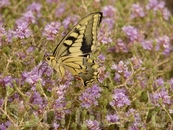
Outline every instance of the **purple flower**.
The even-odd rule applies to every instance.
[[[169,19],[171,15],[170,11],[166,8],[165,8],[161,11],[165,20],[169,20]]]
[[[65,9],[65,4],[64,3],[60,3],[62,4],[56,9],[55,16],[59,18],[62,17],[63,13],[64,15]]]
[[[103,90],[96,84],[94,84],[91,88],[87,88],[86,91],[81,94],[83,95],[80,95],[79,99],[81,102],[81,106],[87,108],[89,108],[93,105],[98,105],[98,101],[95,99],[97,99],[101,96],[100,92]]]
[[[146,7],[146,9],[151,10],[152,9],[156,11],[157,9],[158,11],[158,6],[162,6],[160,5],[159,4],[158,0],[148,0],[149,2]],[[162,2],[162,4],[163,4],[163,3]]]
[[[164,80],[161,78],[158,79],[157,78],[155,82],[157,86],[163,86],[164,84]]]
[[[134,68],[135,69],[139,69],[142,65],[142,60],[141,59],[136,57],[132,57],[131,60],[133,64]]]
[[[2,123],[1,125],[0,123],[0,130],[6,130],[6,126]]]
[[[152,50],[153,48],[153,40],[143,40],[142,42],[141,40],[141,44],[143,48],[143,49],[148,50]]]
[[[109,103],[111,106],[116,107],[117,106],[118,107],[122,107],[126,105],[130,105],[131,103],[131,102],[126,95],[126,93],[125,89],[115,89],[113,95],[112,96],[113,100]]]
[[[0,8],[5,6],[10,5],[10,4],[9,0],[1,0],[0,3]]]
[[[3,25],[3,18],[1,17],[3,17],[1,13],[0,16],[0,26]]]
[[[46,0],[46,2],[51,3],[58,3],[56,4],[60,3],[60,0]]]
[[[111,43],[112,41],[113,40],[109,37],[104,37],[106,36],[102,37],[101,42],[104,44]]]
[[[41,15],[40,11],[42,6],[41,4],[34,2],[26,8],[28,9],[26,10],[30,11],[35,12],[38,17],[42,16]]]
[[[3,37],[1,36],[6,35],[6,33],[5,29],[1,23],[0,25],[0,37]]]
[[[118,84],[120,82],[121,76],[119,73],[115,73],[114,79]]]
[[[132,72],[128,70],[128,68],[126,64],[122,61],[120,61],[118,65],[114,64],[113,64],[111,68],[114,70],[116,70],[114,80],[118,82],[119,82],[121,77],[125,77],[123,78],[128,79],[130,76]]]
[[[133,4],[132,7],[131,11],[132,10],[131,18],[144,17],[145,16],[144,9],[138,4]]]
[[[106,117],[107,121],[112,123],[117,122],[119,122],[119,116],[116,115],[118,114],[113,114],[115,115],[107,115]]]
[[[116,43],[118,43],[114,45],[116,46],[110,48],[109,50],[112,52],[117,52],[115,53],[123,52],[127,53],[129,51],[128,48],[127,44],[123,42],[123,40],[122,39],[118,39]]]
[[[71,75],[73,74],[68,71],[66,71],[65,74],[66,75],[62,78],[60,78],[58,79],[60,83],[65,85],[68,86],[73,83],[70,81],[75,78],[74,77],[75,76]],[[77,77],[78,80],[78,77],[76,75],[75,79]]]
[[[100,123],[98,121],[94,120],[86,120],[86,124],[89,130],[101,130],[99,127]]]
[[[169,109],[169,113],[172,114],[173,114],[173,109]]]
[[[12,30],[8,30],[7,35],[7,41],[11,43],[12,43],[12,39],[15,38],[17,38],[16,32]]]
[[[135,127],[136,126],[141,126],[142,124],[141,118],[138,112],[137,114],[136,112],[135,117],[135,122],[133,123]]]
[[[100,30],[98,34],[98,39],[101,43],[106,44],[113,42],[112,41],[112,40],[109,35],[110,35],[110,31],[107,30],[109,29],[102,27],[104,28],[100,28]]]
[[[171,96],[168,95],[168,90],[167,92],[166,88],[163,88],[153,94],[150,95],[151,99],[151,101],[154,105],[159,107],[160,105],[160,103],[158,102],[162,101],[162,105],[171,104]]]
[[[20,38],[21,38],[21,39],[30,37],[32,35],[32,31],[28,28],[28,24],[24,22],[25,23],[23,23],[19,25],[18,24],[16,30],[15,28],[16,36]]]
[[[124,78],[127,79],[131,76],[132,72],[127,70],[125,71],[124,72]]]
[[[145,126],[144,128],[138,127],[140,126],[135,126],[135,124],[133,124],[127,129],[130,130],[136,130],[145,129]]]
[[[18,81],[15,79],[11,77],[13,76],[7,76],[5,77],[0,79],[0,84],[5,86],[6,88],[8,86],[13,87],[13,83],[15,80]]]
[[[163,51],[163,53],[162,51],[163,55],[169,55],[172,50],[172,46],[170,42],[170,38],[169,37],[165,35],[165,36],[160,37],[155,40],[156,42],[156,49],[155,47],[156,51],[164,50]]]
[[[10,126],[11,122],[9,121],[7,121],[1,124],[0,125],[0,130],[5,130]]]
[[[56,92],[57,96],[57,98],[53,107],[55,107],[53,108],[59,111],[57,111],[58,113],[57,118],[60,119],[64,117],[64,114],[69,113],[69,110],[65,108],[67,103],[65,98],[66,90],[66,89],[69,87],[65,85],[61,85],[57,88]]]
[[[125,113],[125,116],[135,115],[135,109],[131,108]]]
[[[170,18],[171,14],[169,10],[165,7],[165,2],[163,1],[153,0],[149,0],[149,2],[146,7],[147,10],[153,10],[155,12],[159,10],[162,14],[164,19],[167,20]]]
[[[5,30],[5,29],[1,23],[0,26],[0,47],[2,43],[1,44],[2,40],[2,37],[7,35],[6,31]]]
[[[126,64],[122,61],[120,61],[118,65],[114,64],[112,65],[112,69],[119,71],[118,72],[118,73],[122,73],[128,69]]]
[[[34,16],[32,11],[28,11],[22,15],[24,16],[22,17],[16,21],[16,23],[18,26],[22,26],[20,25],[25,23],[27,25],[28,25],[32,23],[35,23],[36,22],[35,17],[36,16]]]
[[[56,93],[58,97],[57,101],[60,101],[61,99],[61,103],[63,100],[63,103],[65,99],[64,95],[65,97],[66,89],[69,87],[65,85],[61,85],[57,88]],[[58,104],[57,103],[57,105],[58,105]],[[57,108],[57,107],[56,106],[56,108]],[[59,108],[59,107],[58,106],[58,108]]]
[[[106,69],[104,66],[102,68],[101,66],[98,70],[99,74],[98,75],[98,81],[101,83],[103,83],[104,79],[108,77],[109,77],[109,72],[105,71]]]
[[[138,112],[134,110],[136,109],[129,109],[128,112],[126,112],[125,116],[126,114],[127,118],[133,118],[134,120],[134,121],[131,125],[131,127],[130,125],[128,130],[138,130],[140,128],[146,129],[146,128],[143,122],[142,121],[139,113],[135,113]]]
[[[104,18],[105,17],[110,17],[111,18],[112,16],[113,18],[116,12],[116,8],[115,8],[112,6],[105,6],[102,10]]]
[[[104,62],[106,58],[105,57],[103,54],[100,54],[98,57],[101,62]]]
[[[46,37],[47,40],[54,40],[56,36],[56,33],[57,35],[60,29],[61,25],[59,22],[52,22],[48,24],[44,27],[44,30],[42,34],[42,35]]]
[[[39,81],[43,82],[42,81],[42,79],[39,75],[35,74],[31,75],[33,74],[29,75],[27,74],[29,73],[23,73],[23,76],[26,77],[27,77],[25,81],[32,85],[33,84],[35,84]]]
[[[39,93],[35,91],[34,91],[32,95],[31,93],[30,102],[34,105],[35,105],[39,107],[38,110],[39,113],[43,113],[44,112],[44,108],[47,106],[47,102],[46,102],[45,98],[44,98],[39,94],[41,93]]]
[[[74,16],[69,16],[63,20],[62,25],[63,23],[63,25],[66,30],[69,26],[69,24],[76,24],[78,20],[78,16],[76,15],[72,15]]]
[[[53,125],[54,130],[57,130],[60,126],[61,125],[54,122]]]
[[[41,75],[46,74],[44,75],[50,76],[51,76],[51,75],[53,71],[53,69],[45,62],[40,62],[37,67],[33,69],[33,71],[37,71],[38,70]]]
[[[57,99],[56,100],[54,106],[54,108],[58,110],[63,110],[66,106],[67,101],[66,103],[65,98],[65,97],[61,95],[62,96]]]
[[[26,58],[27,54],[24,52],[18,52],[16,55],[19,59],[24,60]]]
[[[38,82],[42,82],[41,83],[44,87],[45,83],[45,81],[43,80],[41,76],[42,76],[43,73],[47,73],[45,72],[50,70],[48,69],[50,68],[46,68],[46,67],[42,65],[42,64],[41,62],[38,66],[34,67],[31,71],[27,72],[23,72],[22,75],[22,80],[21,80],[23,85],[24,82],[30,83],[28,84],[33,85],[35,86]]]
[[[33,53],[33,52],[35,49],[36,48],[32,46],[27,49],[27,53]]]
[[[7,127],[10,126],[11,122],[10,121],[7,121],[4,123]]]
[[[32,103],[35,105],[39,104],[37,105],[43,105],[43,99],[39,93],[38,92],[34,92],[31,98]]]
[[[111,31],[113,29],[115,22],[116,21],[112,18],[105,18],[102,20],[102,24],[106,24],[104,26],[108,27],[108,31],[109,29]]]
[[[4,100],[4,99],[1,98],[0,101],[0,106],[1,108]]]
[[[25,22],[26,21],[28,23],[35,23],[36,21],[35,20],[35,16],[34,16],[32,11],[27,11],[27,12],[23,14],[23,18]]]
[[[126,35],[127,37],[130,41],[130,42],[139,41],[141,40],[141,36],[139,32],[135,27],[131,26],[124,26],[122,29]]]
[[[116,52],[118,53],[119,52],[123,52],[127,53],[129,50],[126,43],[123,42],[122,39],[118,39],[117,42],[117,47]],[[118,50],[120,51],[117,51]]]
[[[158,0],[149,0],[149,2],[146,7],[147,10],[151,10],[151,9],[155,11],[156,11],[160,8],[164,8],[165,4],[163,1],[159,2]]]

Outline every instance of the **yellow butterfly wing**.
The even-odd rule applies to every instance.
[[[52,56],[46,56],[46,59],[49,65],[57,71],[59,77],[61,78],[65,75],[65,71],[66,69],[70,71],[73,75],[77,75],[83,79],[85,86],[92,78],[93,80],[95,73],[96,75],[95,70],[97,67],[97,65],[95,65],[94,61],[90,59],[90,53],[94,48],[96,44],[97,38],[97,30],[102,18],[102,14],[101,12],[97,12],[89,15],[85,17],[74,26],[60,42],[55,49]]]

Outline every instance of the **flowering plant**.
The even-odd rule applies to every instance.
[[[130,130],[147,129],[173,129],[173,58],[173,31],[172,33],[173,23],[172,16],[164,1],[158,0],[146,0],[136,3],[135,0],[127,1],[113,0],[73,1],[75,2],[67,1],[62,2],[59,0],[41,0],[37,2],[33,0],[30,1],[0,0],[0,82],[0,130],[13,129],[13,130],[24,129],[61,129],[68,130],[72,129],[91,130],[99,130],[126,129]],[[97,57],[96,63],[99,65],[98,72],[98,80],[85,87],[68,72],[64,78],[59,79],[57,74],[43,61],[45,52],[51,52],[68,31],[86,14],[95,12],[94,10],[103,12],[103,19],[98,34],[97,54],[93,54]]]

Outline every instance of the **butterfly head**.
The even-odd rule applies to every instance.
[[[46,54],[44,56],[44,61],[45,59],[50,66],[51,64],[51,63],[54,58],[54,56]]]
[[[64,67],[61,65],[60,64],[57,60],[54,55],[49,55],[45,54],[44,57],[45,60],[48,64],[50,66],[57,71],[59,78],[60,78],[64,77],[65,73],[66,72]]]

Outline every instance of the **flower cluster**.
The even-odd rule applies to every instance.
[[[171,103],[171,97],[169,95],[167,90],[165,89],[167,88],[163,88],[157,92],[150,95],[151,99],[153,104],[159,107],[160,107],[160,105],[172,104]],[[161,103],[163,104],[160,104]]]
[[[153,40],[143,40],[141,43],[142,47],[146,50],[149,50],[150,51],[154,49],[155,50],[160,52],[161,50],[162,52],[162,54],[165,55],[169,55],[171,53],[172,49],[173,49],[171,43],[169,42],[171,42],[169,37],[165,35],[163,36],[162,36]]]
[[[89,130],[101,130],[99,126],[99,122],[95,120],[94,121],[92,120],[86,120],[86,123]]]
[[[107,115],[106,117],[107,121],[112,123],[117,122],[119,122],[119,116],[118,116],[115,114],[111,115]]]
[[[101,0],[72,2],[72,1],[63,2],[59,0],[33,0],[29,1],[19,0],[0,0],[0,94],[0,130],[15,129],[82,129],[94,130],[125,129],[131,130],[146,129],[166,129],[172,130],[173,100],[173,80],[172,76],[173,68],[172,66],[173,62],[172,58],[173,48],[172,42],[173,38],[171,13],[166,6],[170,4],[162,0],[150,0],[138,1],[132,0],[128,2],[112,0],[105,1]],[[52,53],[56,57],[53,61],[53,68],[57,67],[61,72],[66,74],[60,79],[58,74],[44,61],[44,54],[51,51],[56,45],[59,51]],[[99,27],[97,28],[98,40],[93,45],[93,26],[98,22],[94,19],[96,15],[88,15],[92,17],[84,17],[93,12],[95,10],[104,13]],[[93,78],[85,86],[74,79],[81,79],[85,80]],[[83,54],[84,50],[90,45],[94,51],[89,54]],[[92,59],[93,66],[88,65],[88,57]],[[77,24],[77,29],[73,28],[83,17],[84,22]],[[82,68],[82,73],[72,75],[77,72]],[[63,65],[65,72],[60,70]],[[90,70],[95,69],[94,75]],[[48,43],[55,43],[53,47]],[[91,18],[87,23],[87,18]],[[63,44],[57,44],[58,41]],[[71,28],[73,30],[68,33]]]
[[[111,106],[114,107],[122,107],[126,105],[130,105],[131,103],[131,102],[128,98],[126,92],[126,90],[124,89],[115,89],[113,94],[112,97],[113,99],[110,103]]]
[[[132,7],[131,11],[132,9],[131,18],[145,17],[146,14],[145,14],[144,10],[141,6],[141,5],[137,3],[138,4],[133,4]]]
[[[53,40],[57,37],[56,36],[59,32],[61,25],[61,23],[57,22],[52,22],[48,24],[44,27],[44,30],[42,34],[45,38],[46,37],[47,40]]]
[[[31,12],[36,14],[37,17],[41,17],[41,15],[40,11],[42,7],[42,5],[38,3],[34,2],[32,4],[27,7],[27,10]]]
[[[78,17],[79,16],[75,15],[73,16],[68,16],[68,17],[64,19],[62,23],[65,29],[69,28],[69,24],[73,23],[75,25],[77,23]]]
[[[111,6],[105,6],[102,10],[104,18],[105,17],[113,17],[115,15],[116,9],[115,7]]]
[[[0,8],[10,5],[10,1],[8,0],[1,0],[0,4]]]
[[[64,118],[65,114],[69,113],[70,111],[66,108],[66,104],[67,104],[65,97],[66,91],[66,89],[69,87],[65,85],[61,85],[57,88],[56,92],[57,96],[56,94],[57,97],[53,106],[53,107],[56,111],[57,115],[56,114],[56,118],[60,120],[62,118]]]
[[[5,29],[1,23],[0,26],[0,39],[1,37],[0,42],[2,38],[5,34],[6,36],[6,32]]]
[[[80,95],[79,99],[81,102],[81,106],[85,108],[90,108],[90,107],[98,105],[98,103],[97,99],[100,98],[101,94],[99,93],[103,90],[96,84],[94,84],[91,88],[87,88],[86,91],[81,94],[83,95]]]
[[[8,121],[4,123],[2,123],[0,124],[0,128],[1,130],[5,130],[9,127],[11,123]]]
[[[65,9],[65,3],[62,3],[56,10],[55,14],[57,18],[58,16],[58,18],[62,17],[63,13],[64,15]]]
[[[131,71],[129,71],[128,66],[122,61],[120,61],[117,65],[115,64],[112,65],[112,69],[115,70],[115,75],[114,79],[117,83],[118,82],[120,81],[122,77],[126,79],[128,79],[131,74]]]
[[[34,67],[31,71],[27,72],[23,72],[22,75],[21,81],[24,83],[25,82],[30,83],[28,84],[33,85],[35,86],[38,82],[42,82],[41,83],[44,87],[45,83],[44,79],[43,81],[42,75],[45,74],[49,76],[50,76],[51,72],[52,74],[52,69],[50,67],[46,66],[41,62],[38,66]]]
[[[124,33],[125,33],[127,37],[130,41],[131,42],[137,41],[141,41],[142,37],[138,30],[134,27],[129,25],[130,26],[124,26],[122,29]]]
[[[170,15],[170,11],[165,7],[165,2],[164,1],[156,0],[149,0],[149,2],[146,6],[146,9],[149,10],[153,10],[155,12],[160,11],[162,14],[164,19],[167,20],[169,19],[171,14]]]
[[[101,83],[103,83],[104,80],[110,76],[109,73],[110,72],[107,72],[105,67],[100,67],[98,70],[98,81]]]

